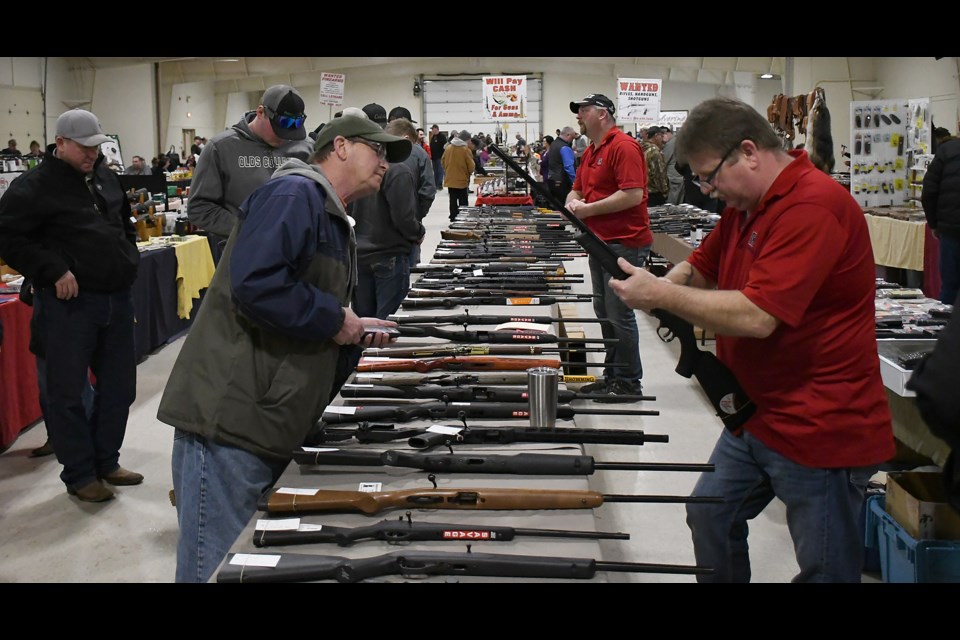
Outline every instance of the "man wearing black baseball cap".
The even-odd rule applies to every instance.
[[[640,146],[616,125],[615,116],[616,108],[611,100],[602,94],[589,94],[581,100],[570,102],[570,110],[575,113],[582,133],[588,136],[592,142],[583,153],[573,186],[566,199],[566,208],[579,218],[617,254],[637,266],[643,266],[649,254],[653,239],[650,229],[645,194],[647,183],[646,163]],[[619,343],[607,350],[605,361],[623,365],[604,369],[604,381],[585,386],[585,392],[610,394],[609,402],[617,402],[617,395],[641,394],[642,365],[639,350],[639,333],[634,312],[609,287],[611,276],[595,258],[589,257],[594,299],[593,304],[596,317],[612,320],[602,326],[603,338],[619,338]]]
[[[198,158],[191,184],[191,194],[188,205],[188,218],[194,224],[222,239],[227,238],[233,228],[241,202],[255,189],[267,181],[276,168],[291,158],[306,160],[312,149],[312,140],[307,138],[305,106],[302,98],[295,88],[288,85],[272,85],[262,95],[255,110],[247,112],[240,121],[230,129],[211,138]]]
[[[417,121],[413,119],[410,111],[404,107],[398,106],[391,109],[388,118],[388,122],[401,118],[405,118],[416,125]]]
[[[292,158],[242,203],[235,227],[197,317],[173,368],[160,403],[158,419],[177,428],[173,446],[172,465],[179,526],[176,577],[177,582],[207,582],[256,510],[261,491],[275,482],[348,375],[354,345],[380,347],[390,342],[385,332],[365,332],[365,328],[396,326],[392,321],[358,317],[349,306],[357,280],[356,238],[345,206],[378,190],[391,162],[402,162],[410,152],[411,141],[387,134],[373,121],[352,116],[331,119],[319,133],[308,162]]]
[[[384,107],[376,103],[370,103],[361,108],[370,120],[382,126],[386,125],[388,121],[387,117],[387,113]]]

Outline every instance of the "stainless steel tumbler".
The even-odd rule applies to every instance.
[[[530,426],[536,428],[555,428],[557,413],[559,370],[549,367],[536,367],[527,370],[528,376],[528,395],[530,411]]]

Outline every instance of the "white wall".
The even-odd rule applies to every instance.
[[[877,83],[885,88],[879,99],[907,98],[905,99],[930,97],[933,121],[936,126],[945,127],[955,134],[960,130],[960,101],[958,75],[958,57],[944,57],[938,61],[933,58],[901,57],[903,58],[884,58],[883,63],[878,65]]]
[[[158,125],[153,73],[151,63],[111,69],[109,73],[99,73],[95,74],[91,106],[87,108],[99,117],[104,133],[118,135],[125,166],[130,166],[133,155],[141,155],[149,163],[158,151],[157,138]]]
[[[197,136],[209,138],[224,130],[224,114],[229,100],[227,95],[221,96],[222,107],[218,110],[218,101],[215,95],[213,82],[198,82],[174,85],[170,96],[169,118],[164,135],[162,150],[167,151],[172,144],[180,155],[184,158],[184,151],[189,155],[189,148],[183,149],[182,129],[193,129]]]

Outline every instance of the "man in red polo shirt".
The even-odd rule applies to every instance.
[[[572,189],[566,198],[566,208],[580,219],[621,257],[637,267],[642,267],[648,258],[653,239],[647,209],[647,167],[642,151],[636,141],[616,126],[614,102],[602,94],[590,94],[581,100],[569,103],[571,111],[576,114],[581,131],[593,141],[583,154]],[[611,275],[591,256],[589,260],[594,297],[593,304],[597,318],[608,318],[611,322],[601,324],[604,338],[616,338],[620,341],[606,350],[605,362],[623,364],[618,367],[605,367],[603,381],[584,386],[581,392],[610,394],[606,402],[623,401],[616,396],[642,393],[642,366],[639,349],[639,335],[634,311],[623,303],[611,290],[608,284]]]
[[[610,285],[628,305],[643,310],[664,309],[717,333],[717,356],[731,369],[758,409],[738,432],[723,431],[711,457],[716,472],[701,475],[693,495],[724,496],[723,504],[689,504],[687,510],[697,562],[716,570],[703,581],[750,581],[746,522],[758,515],[775,496],[783,501],[800,571],[793,581],[860,582],[864,545],[859,523],[867,480],[895,453],[890,413],[880,374],[875,337],[875,279],[872,248],[862,210],[844,188],[814,167],[804,152],[785,152],[766,119],[749,105],[726,97],[705,101],[691,111],[677,139],[677,156],[689,164],[702,191],[727,202],[721,221],[692,255],[661,279],[621,261],[630,278]]]

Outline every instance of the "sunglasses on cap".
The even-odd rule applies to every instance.
[[[304,123],[306,119],[306,114],[298,114],[300,115],[286,113],[278,114],[274,111],[265,105],[264,108],[269,114],[273,114],[270,119],[273,121],[280,127],[286,129],[299,129]]]

